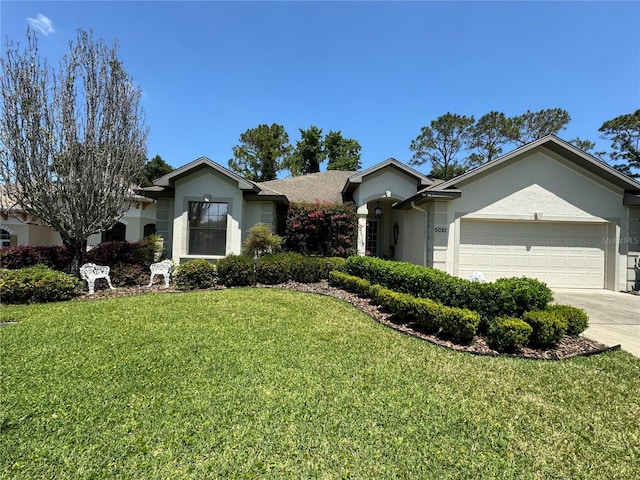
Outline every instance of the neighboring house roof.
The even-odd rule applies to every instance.
[[[256,184],[267,194],[277,194],[285,196],[291,202],[304,202],[325,201],[335,203],[341,203],[346,200],[343,196],[343,188],[348,179],[358,172],[352,171],[329,170],[321,172],[258,183]],[[259,195],[263,195],[262,191]]]

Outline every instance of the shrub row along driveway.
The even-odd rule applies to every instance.
[[[554,299],[557,303],[572,305],[584,309],[589,316],[589,328],[584,332],[584,336],[600,342],[610,346],[619,345],[625,350],[640,358],[640,296],[606,290],[555,289],[554,294]]]

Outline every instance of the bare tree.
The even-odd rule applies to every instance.
[[[79,29],[75,43],[70,41],[70,49],[56,71],[40,58],[36,34],[28,30],[26,47],[21,50],[19,45],[9,41],[6,56],[1,59],[0,98],[0,179],[9,196],[27,213],[39,217],[42,223],[59,233],[64,244],[73,256],[72,271],[77,274],[82,262],[88,236],[108,229],[129,209],[133,200],[131,185],[145,165],[147,130],[140,104],[141,90],[133,85],[117,56],[117,46],[109,47],[101,40],[94,41],[91,33]]]

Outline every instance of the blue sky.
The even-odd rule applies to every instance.
[[[2,0],[0,7],[3,51],[8,39],[23,42],[29,21],[40,26],[40,52],[55,64],[66,51],[78,28],[89,29],[109,43],[117,39],[125,69],[144,92],[143,104],[149,129],[148,156],[160,155],[176,168],[204,155],[225,166],[241,133],[260,124],[282,123],[294,145],[300,129],[315,125],[327,132],[337,130],[361,143],[364,169],[391,157],[407,163],[411,159],[410,143],[430,121],[448,112],[478,117],[495,109],[511,116],[531,110],[560,107],[568,111],[573,119],[560,136],[568,140],[577,137],[598,142],[599,149],[608,149],[608,143],[600,139],[598,129],[604,121],[640,108],[640,2],[461,2],[292,2],[50,1],[42,2]],[[427,174],[427,165],[418,168]]]

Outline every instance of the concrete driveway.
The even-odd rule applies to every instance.
[[[640,358],[640,296],[606,290],[591,290],[553,289],[555,303],[570,305],[584,309],[589,316],[589,327],[584,333],[585,337],[598,341],[608,346],[621,345],[621,348],[629,352],[635,356]]]

